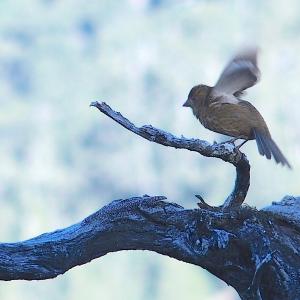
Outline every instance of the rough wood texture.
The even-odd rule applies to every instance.
[[[229,142],[217,144],[210,144],[206,141],[197,139],[188,139],[182,136],[181,138],[175,136],[167,132],[149,125],[145,125],[141,127],[137,127],[120,113],[113,110],[104,102],[101,103],[96,101],[91,103],[90,106],[96,107],[103,113],[127,129],[144,138],[150,141],[166,146],[194,151],[206,157],[214,157],[219,158],[226,162],[233,164],[236,168],[236,176],[235,185],[232,193],[228,196],[223,205],[223,209],[240,206],[243,202],[247,194],[250,183],[250,165],[245,155],[235,148],[234,144]]]
[[[236,166],[237,177],[234,189],[221,208],[209,207],[198,194],[200,209],[186,210],[177,204],[166,202],[164,196],[146,196],[114,201],[78,223],[67,228],[44,234],[26,241],[15,243],[0,243],[0,280],[39,280],[53,278],[76,266],[81,265],[110,252],[125,250],[150,250],[189,263],[200,266],[235,288],[243,300],[291,300],[300,299],[300,260],[299,256],[300,246],[300,199],[288,196],[278,203],[274,203],[260,211],[241,205],[248,191],[250,166],[244,154],[235,149],[232,143],[215,144],[211,145],[205,141],[175,137],[171,134],[149,126],[137,127],[119,113],[114,111],[104,103],[95,102],[91,104],[129,130],[151,141],[167,146],[195,151],[205,156],[219,158]]]
[[[88,217],[81,222],[67,228],[50,233],[46,233],[27,241],[15,243],[0,243],[0,280],[14,280],[18,279],[37,280],[52,278],[65,272],[75,266],[83,264],[108,253],[124,250],[148,250],[172,257],[179,260],[200,266],[218,277],[236,289],[242,299],[281,299],[300,299],[300,260],[299,256],[300,246],[300,220],[296,215],[291,222],[288,216],[278,214],[281,206],[283,211],[300,205],[300,198],[294,198],[290,197],[261,211],[257,211],[248,207],[239,207],[226,212],[201,209],[187,210],[177,204],[164,201],[165,197],[161,196],[152,197],[146,196],[114,201]]]

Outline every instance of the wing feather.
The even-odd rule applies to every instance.
[[[227,65],[224,69],[219,78],[216,84],[213,88],[213,92],[214,96],[225,94],[238,95],[248,88],[253,86],[258,82],[260,75],[260,71],[257,66],[257,49],[247,49],[235,56]]]

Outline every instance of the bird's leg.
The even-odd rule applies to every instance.
[[[241,146],[242,146],[248,141],[250,140],[248,139],[246,139],[242,136],[239,136],[235,137],[229,140],[222,143],[222,144],[225,143],[223,144],[227,143],[231,143],[234,144],[235,148],[235,149],[239,150]],[[237,146],[235,145],[235,141],[239,139],[245,139],[241,144]],[[216,144],[216,142],[213,143]]]
[[[225,142],[226,143],[233,143],[233,145],[235,141],[242,138],[241,136],[236,136],[238,137],[235,137]]]
[[[243,141],[240,145],[236,146],[236,149],[239,150],[241,146],[243,146],[246,142],[250,141],[247,139]]]
[[[235,137],[225,142],[226,143],[233,143],[235,146],[234,142],[239,139],[244,139],[244,137],[240,136],[236,136],[238,137]],[[243,146],[248,140],[249,139],[245,139],[240,145],[234,147],[238,150],[239,150],[241,146]]]
[[[227,142],[232,143],[233,143],[240,138],[239,136],[237,137],[235,137],[227,141]]]

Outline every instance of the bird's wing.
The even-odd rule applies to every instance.
[[[234,95],[222,93],[223,94],[219,93],[214,97],[210,99],[209,105],[227,104],[239,104],[240,102],[240,100],[236,97]]]
[[[224,69],[212,91],[215,96],[222,94],[229,94],[237,96],[243,92],[246,89],[254,85],[258,82],[260,76],[260,72],[257,66],[257,49],[248,49],[241,52],[234,57],[227,65]]]

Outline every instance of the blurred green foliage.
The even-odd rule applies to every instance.
[[[195,207],[194,194],[199,193],[212,205],[219,205],[231,190],[235,175],[232,166],[216,159],[208,159],[191,152],[171,149],[147,142],[125,130],[88,105],[93,100],[105,101],[138,125],[151,124],[180,135],[220,141],[224,138],[201,127],[188,110],[181,107],[191,87],[199,82],[213,84],[227,60],[239,47],[254,43],[261,47],[260,65],[262,70],[262,80],[247,96],[263,114],[275,139],[295,168],[290,172],[259,156],[254,141],[243,147],[252,164],[252,178],[247,203],[261,207],[288,194],[299,194],[299,179],[297,175],[300,165],[299,151],[300,135],[299,119],[300,71],[300,13],[298,1],[210,1],[124,0],[120,1],[48,0],[7,1],[0,0],[0,158],[1,240],[6,242],[21,240],[77,222],[111,200],[144,194],[161,195],[186,207]],[[118,299],[236,299],[235,293],[223,283],[199,268],[148,252],[123,252],[111,254],[83,266],[75,268],[58,278],[41,282],[9,282],[0,284],[0,299],[6,299]]]

